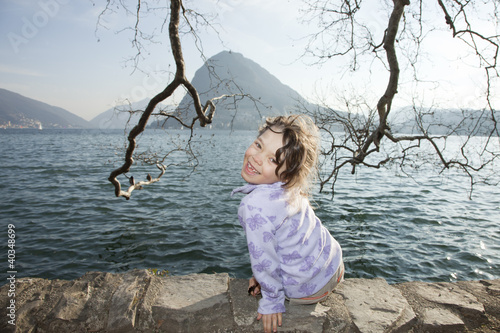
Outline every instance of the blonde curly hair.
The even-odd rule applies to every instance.
[[[279,148],[276,152],[277,165],[276,174],[284,183],[284,187],[288,190],[299,193],[303,196],[309,197],[314,180],[317,173],[317,167],[320,144],[319,130],[312,119],[308,116],[300,114],[298,115],[280,116],[267,118],[265,123],[259,130],[259,136],[268,130],[278,133],[283,134],[284,147]],[[281,170],[284,164],[286,170]]]

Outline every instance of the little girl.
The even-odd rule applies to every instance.
[[[324,300],[343,278],[344,268],[340,246],[316,216],[309,202],[308,197],[316,169],[319,149],[319,131],[311,118],[302,115],[276,117],[267,119],[265,126],[260,129],[258,137],[245,153],[241,175],[248,184],[233,191],[248,194],[242,199],[238,212],[239,222],[245,230],[253,275],[249,282],[249,291],[252,295],[263,294],[259,303],[257,319],[263,322],[265,332],[276,331],[281,324],[285,298],[291,303],[312,304]]]

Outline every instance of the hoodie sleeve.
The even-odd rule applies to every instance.
[[[239,220],[245,231],[253,274],[261,286],[262,298],[259,303],[258,313],[267,314],[285,312],[284,302],[285,298],[281,274],[280,259],[278,252],[278,246],[275,235],[277,229],[286,217],[284,213],[286,210],[286,202],[279,197],[280,189],[277,191],[266,191],[256,190],[246,196],[241,203],[238,212]]]

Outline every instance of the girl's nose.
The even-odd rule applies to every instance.
[[[257,153],[253,155],[253,158],[254,160],[259,166],[262,165],[262,158],[259,153]]]

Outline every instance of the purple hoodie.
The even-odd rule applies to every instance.
[[[257,185],[250,184],[233,190],[232,194],[239,192],[247,195],[242,199],[238,211],[239,222],[245,230],[253,274],[261,286],[262,298],[259,303],[258,312],[262,314],[285,312],[284,298],[301,298],[310,296],[320,290],[332,278],[340,264],[342,256],[342,251],[338,243],[321,223],[306,198],[299,199],[295,214],[286,199],[286,192],[280,181],[278,183]]]

